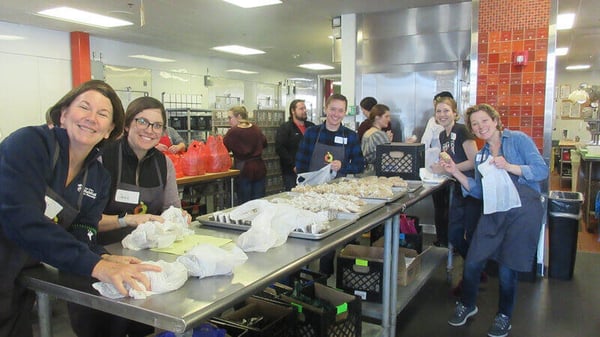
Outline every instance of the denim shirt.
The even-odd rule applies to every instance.
[[[549,168],[540,153],[532,139],[523,132],[504,129],[501,134],[501,140],[502,144],[501,148],[502,154],[509,164],[520,165],[522,175],[517,178],[518,183],[528,186],[536,191],[541,192],[540,182],[548,178]],[[463,195],[468,195],[482,200],[483,195],[481,177],[480,171],[476,167],[486,160],[491,154],[488,143],[486,143],[476,156],[475,161],[475,178],[468,178],[470,190],[468,191],[462,186]]]

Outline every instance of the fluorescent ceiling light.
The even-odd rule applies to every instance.
[[[288,80],[292,81],[305,82],[310,82],[314,81],[312,79],[302,78],[289,78]]]
[[[38,15],[55,19],[103,28],[109,28],[133,25],[132,22],[127,21],[93,13],[68,7],[59,7],[55,8],[37,12]]]
[[[25,38],[21,36],[11,35],[0,35],[0,40],[7,41],[12,41],[21,40],[25,39]]]
[[[227,72],[233,72],[245,74],[255,74],[258,72],[252,71],[251,71],[240,69],[228,69]]]
[[[299,67],[308,69],[313,70],[328,70],[333,69],[335,68],[327,65],[316,63],[311,63],[309,64],[302,64],[297,67]]]
[[[557,17],[557,24],[556,29],[559,30],[563,30],[570,29],[572,28],[574,23],[575,15],[574,13],[567,13],[563,14],[559,14]]]
[[[583,65],[584,64],[580,65],[574,65],[568,66],[564,69],[569,70],[582,70],[589,69],[591,66],[587,64]]]
[[[556,48],[556,52],[555,50],[556,56],[563,56],[567,54],[568,54],[569,48],[567,47],[559,47],[561,48]]]
[[[335,81],[331,83],[334,85],[339,86],[343,85],[342,84],[342,82],[340,81]]]
[[[264,54],[265,52],[260,50],[241,46],[237,45],[229,45],[227,46],[223,46],[213,47],[212,49],[219,51],[224,52],[240,55],[249,55]]]
[[[127,57],[142,59],[158,62],[175,62],[175,60],[171,59],[164,58],[146,55],[142,54],[137,54],[139,55],[130,55]]]
[[[280,4],[283,2],[279,0],[222,0],[224,1],[243,8],[251,8],[265,6],[271,5]]]

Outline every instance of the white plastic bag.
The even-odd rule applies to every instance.
[[[332,180],[336,177],[337,173],[331,169],[331,164],[328,164],[319,170],[315,171],[307,172],[298,174],[297,181],[297,185],[308,185],[313,186],[323,184],[328,182]]]
[[[150,295],[163,293],[175,290],[181,287],[186,281],[188,277],[188,272],[185,266],[179,262],[173,262],[171,263],[161,260],[157,261],[145,261],[144,264],[150,264],[160,266],[162,270],[161,272],[148,271],[144,272],[150,281],[152,291],[147,291],[141,283],[138,283],[143,290],[138,292],[126,284],[125,286],[129,293],[129,296],[138,299],[144,299]],[[103,296],[115,299],[125,297],[117,291],[113,284],[105,282],[95,282],[92,286]]]
[[[438,162],[439,158],[440,150],[441,149],[433,147],[435,148],[430,148],[426,149],[425,154],[425,168],[430,168],[434,163]]]
[[[490,156],[487,160],[478,165],[478,169],[482,176],[483,201],[484,207],[483,214],[488,214],[506,211],[512,208],[521,207],[521,201],[517,189],[505,169],[500,169],[495,166],[490,164],[492,157]]]
[[[177,261],[183,264],[186,268],[190,276],[202,278],[211,276],[231,274],[236,266],[243,264],[248,258],[246,254],[238,247],[234,246],[232,250],[228,251],[222,248],[207,244],[202,244],[193,248],[184,255],[177,258]]]

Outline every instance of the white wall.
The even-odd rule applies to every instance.
[[[0,34],[23,36],[24,40],[10,41],[1,41],[0,46],[0,98],[0,128],[3,136],[23,126],[43,123],[46,110],[65,94],[71,87],[71,79],[69,35],[65,33],[34,28],[29,26],[17,25],[0,22]]]
[[[232,96],[242,96],[242,102],[251,110],[257,107],[257,95],[264,94],[261,88],[273,87],[289,78],[295,77],[312,78],[316,80],[316,76],[303,73],[285,73],[234,62],[211,58],[202,58],[185,54],[185,45],[178,51],[167,51],[140,45],[126,43],[90,36],[90,47],[92,60],[101,62],[106,65],[143,68],[151,70],[151,80],[144,89],[133,79],[131,86],[136,90],[148,91],[151,96],[160,99],[163,92],[178,94],[203,95],[203,108],[214,108],[215,96],[226,94],[229,89]],[[23,40],[0,42],[0,75],[0,133],[4,136],[21,127],[44,123],[45,111],[71,89],[70,37],[69,33],[42,29],[30,26],[0,22],[0,34],[23,36]],[[133,54],[145,54],[177,60],[172,63],[160,63],[127,57]],[[232,68],[237,68],[258,71],[258,74],[246,75],[225,71]],[[216,85],[211,87],[204,87],[204,77],[207,73],[211,76]],[[114,89],[122,90],[129,86],[120,81]]]
[[[562,130],[568,130],[568,138],[572,139],[576,136],[580,137],[582,142],[589,142],[591,138],[590,132],[586,130],[587,124],[581,119],[562,119],[560,116],[560,98],[555,105],[552,138],[554,140],[558,140],[562,139]],[[561,85],[567,84],[570,85],[572,91],[578,88],[581,83],[585,83],[591,85],[600,85],[600,72],[595,72],[587,71],[561,71],[556,78],[556,87],[559,89]],[[558,95],[558,90],[557,90],[556,95]]]

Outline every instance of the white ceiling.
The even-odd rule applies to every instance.
[[[144,0],[145,25],[140,27],[140,5],[142,0],[1,0],[0,5],[0,21],[23,24],[61,31],[85,31],[94,36],[155,47],[165,50],[175,50],[187,54],[240,61],[249,64],[285,71],[298,71],[297,64],[315,62],[334,65],[339,72],[339,66],[331,63],[331,18],[346,13],[362,13],[388,11],[463,1],[457,0],[283,0],[285,4],[252,9],[243,9],[219,0]],[[600,71],[600,22],[598,18],[600,11],[600,0],[560,0],[559,12],[572,11],[577,14],[575,28],[568,32],[558,32],[558,45],[571,47],[569,55],[558,58],[557,68],[559,72],[568,63],[590,63]],[[76,24],[62,22],[34,15],[38,11],[59,6],[68,6],[125,19],[134,22],[134,26],[111,29],[92,28]],[[209,48],[227,44],[238,44],[266,51],[267,54],[243,57],[213,51]]]

